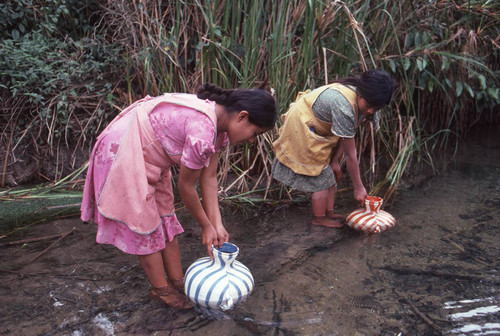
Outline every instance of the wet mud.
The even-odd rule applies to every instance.
[[[333,229],[308,225],[311,214],[309,204],[285,205],[254,217],[245,218],[233,209],[224,206],[224,222],[240,252],[238,259],[250,269],[255,279],[254,291],[245,302],[226,312],[202,310],[177,311],[148,298],[149,286],[136,257],[124,254],[113,247],[95,244],[95,225],[81,223],[76,217],[34,225],[19,236],[14,235],[1,240],[0,287],[0,335],[331,335],[500,335],[500,276],[499,272],[500,240],[500,140],[495,130],[483,131],[476,137],[472,137],[460,151],[457,161],[444,172],[402,192],[392,206],[383,207],[398,219],[395,228],[378,235],[367,235],[347,228]],[[187,213],[180,212],[179,217],[186,231],[180,238],[184,269],[207,252],[201,244],[200,231]],[[348,212],[357,208],[349,191],[339,195],[338,208]],[[9,245],[6,241],[56,235],[53,239]]]

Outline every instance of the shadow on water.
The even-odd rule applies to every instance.
[[[83,225],[76,219],[66,219],[37,225],[25,238],[66,233],[74,226],[78,229],[55,244],[51,241],[1,246],[0,281],[0,335],[205,335],[213,333],[223,335],[500,335],[499,251],[500,247],[500,141],[496,129],[482,130],[477,137],[471,137],[461,149],[456,161],[447,171],[402,192],[392,206],[383,208],[397,218],[396,227],[379,235],[367,235],[347,228],[335,229],[309,226],[310,208],[307,203],[287,205],[252,218],[244,218],[225,206],[223,217],[233,243],[241,249],[238,259],[250,269],[256,282],[253,293],[233,310],[222,312],[199,308],[180,312],[148,299],[147,281],[135,257],[121,253],[115,247],[95,244],[95,225]],[[206,256],[199,230],[188,214],[181,212],[178,216],[186,231],[180,238],[184,269],[197,259]],[[358,207],[352,200],[350,191],[339,195],[337,206],[346,213]]]

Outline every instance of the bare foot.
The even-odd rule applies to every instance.
[[[311,223],[312,225],[316,225],[329,227],[334,228],[341,228],[344,226],[340,221],[331,219],[325,216],[313,216],[313,219]]]
[[[182,278],[177,280],[171,279],[169,279],[170,283],[175,289],[176,290],[181,294],[185,294],[184,282],[184,278]]]
[[[152,288],[150,291],[150,297],[154,299],[160,300],[169,306],[179,309],[188,309],[192,308],[192,304],[188,300],[186,296],[179,293],[173,288],[169,285],[159,288]]]
[[[331,219],[336,219],[345,220],[347,216],[346,214],[337,214],[332,210],[327,210],[326,213],[327,217]]]

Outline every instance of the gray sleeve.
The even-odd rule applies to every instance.
[[[332,89],[327,89],[318,96],[312,107],[313,113],[321,120],[332,123],[332,127],[331,129],[332,133],[340,137],[351,138],[355,136],[355,115],[353,107],[343,95],[339,91]]]

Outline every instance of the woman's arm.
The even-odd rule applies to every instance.
[[[181,164],[178,180],[178,189],[181,197],[184,204],[198,223],[202,230],[202,242],[207,248],[207,252],[210,257],[212,257],[211,249],[212,245],[218,245],[217,234],[212,224],[206,214],[202,206],[195,186],[201,175],[201,170],[193,170]]]
[[[337,184],[340,180],[342,176],[342,171],[339,162],[341,156],[344,152],[343,151],[342,142],[342,138],[340,138],[338,143],[335,149],[335,151],[330,164],[335,175],[336,180]]]
[[[214,227],[217,233],[218,245],[222,246],[223,243],[228,241],[229,236],[223,225],[220,210],[218,198],[217,168],[218,164],[218,153],[211,155],[210,159],[209,166],[202,169],[200,177],[200,185],[203,203],[203,207],[211,223]]]
[[[354,138],[342,138],[341,144],[345,157],[347,168],[352,182],[354,187],[354,197],[358,202],[363,202],[367,195],[366,189],[364,187],[360,175],[359,168],[357,160],[356,150]]]

